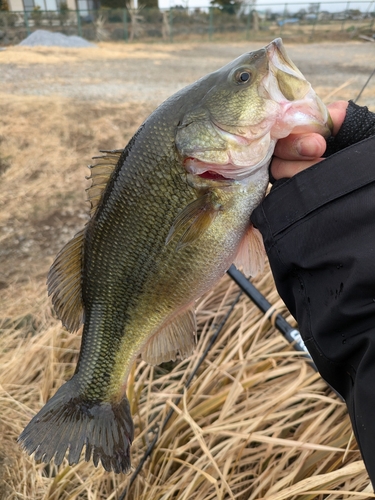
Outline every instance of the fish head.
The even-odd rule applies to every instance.
[[[192,88],[192,103],[177,127],[176,138],[176,147],[183,159],[185,168],[192,174],[202,175],[208,172],[217,176],[235,180],[247,177],[264,166],[268,167],[277,140],[293,133],[317,132],[325,136],[330,136],[330,118],[326,107],[314,92],[309,83],[287,55],[280,38],[263,48],[243,55],[217,71],[198,81]]]

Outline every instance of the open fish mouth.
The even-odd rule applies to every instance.
[[[283,120],[288,123],[287,117],[293,108],[293,120],[296,126],[289,133],[317,132],[327,138],[331,135],[333,128],[333,122],[325,105],[315,93],[312,89],[310,84],[301,72],[289,57],[282,42],[281,38],[277,38],[265,47],[269,62],[269,74],[263,79],[263,90],[261,85],[258,92],[262,95],[266,89],[267,96],[281,104],[284,113]],[[276,139],[284,137],[289,134],[280,133],[276,124],[274,131],[274,135]]]
[[[200,174],[198,174],[200,178],[211,180],[233,180],[233,179],[226,177],[220,174],[210,170],[206,170],[206,171]]]
[[[269,161],[272,155],[273,149],[273,145],[267,149],[265,156],[262,156],[261,161],[254,164],[237,164],[234,162],[223,164],[216,164],[208,163],[192,158],[185,159],[184,165],[189,174],[197,176],[203,179],[215,181],[222,181],[227,183],[231,183],[242,180],[249,177],[250,175],[254,175],[258,170],[264,166],[265,162]]]
[[[292,74],[296,76],[298,75],[303,81],[305,78],[301,72],[289,57],[282,42],[282,38],[277,38],[265,47],[269,59],[272,64],[277,67],[284,72]]]

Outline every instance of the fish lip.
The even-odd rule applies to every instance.
[[[268,57],[271,63],[276,67],[284,71],[287,69],[293,74],[305,79],[301,72],[289,57],[283,44],[282,39],[278,37],[265,47]]]
[[[297,96],[293,101],[279,88],[281,93],[286,100],[281,103],[285,113],[299,101],[303,101],[307,97],[312,102],[316,102],[312,106],[309,115],[311,119],[310,126],[315,127],[314,131],[326,138],[332,134],[332,120],[326,107],[316,94],[312,90],[311,86],[301,72],[289,57],[284,46],[281,38],[277,38],[265,47],[269,58],[271,73],[273,73],[274,78],[279,79],[278,75],[286,74],[303,81],[307,82],[308,86],[304,95]],[[292,131],[289,133],[297,133]]]

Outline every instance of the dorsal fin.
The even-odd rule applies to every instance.
[[[100,151],[105,154],[101,156],[93,157],[93,159],[101,160],[97,163],[88,167],[91,169],[91,175],[86,178],[92,181],[91,186],[87,189],[88,195],[88,199],[91,204],[91,209],[90,213],[91,217],[95,214],[102,197],[102,195],[110,179],[112,174],[116,167],[123,152],[122,148],[121,150],[113,150],[109,151],[105,150]]]
[[[48,293],[51,297],[54,308],[57,315],[67,329],[72,332],[78,330],[83,320],[84,310],[82,297],[81,280],[82,273],[83,251],[84,229],[78,233],[64,246],[57,256],[49,271],[47,281]]]
[[[77,331],[83,321],[84,313],[84,308],[82,296],[82,273],[84,240],[85,228],[78,233],[66,244],[58,254],[50,269],[47,280],[48,293],[51,297],[54,308],[57,315],[67,329],[72,332]],[[116,167],[124,150],[114,150],[112,151],[101,151],[104,155],[92,158],[101,160],[94,165],[90,166],[91,174],[88,178],[92,180],[91,186],[88,189],[88,198],[91,203],[91,218],[96,211],[104,191]]]

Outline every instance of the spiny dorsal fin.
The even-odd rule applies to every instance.
[[[179,352],[181,358],[184,359],[191,355],[195,346],[196,320],[195,312],[193,306],[191,306],[177,316],[163,328],[153,335],[144,348],[142,352],[142,359],[152,365],[157,365],[164,362],[176,360],[177,352]]]
[[[93,159],[101,160],[97,163],[88,167],[91,169],[91,175],[86,178],[92,181],[91,186],[87,189],[88,195],[88,199],[91,204],[91,211],[90,213],[91,217],[94,215],[100,202],[103,193],[110,179],[112,174],[116,167],[123,151],[122,149],[120,150],[114,150],[110,151],[102,150],[101,152],[106,154],[101,156],[93,157]]]
[[[50,269],[47,280],[48,293],[51,297],[54,308],[57,315],[67,329],[72,332],[78,330],[83,320],[84,310],[83,305],[81,283],[83,252],[84,229],[82,230],[74,236],[74,238],[67,243],[58,254]]]
[[[262,236],[258,229],[254,228],[251,224],[241,241],[234,263],[238,268],[242,269],[246,277],[254,276],[263,271],[266,254]]]
[[[216,199],[215,194],[211,192],[207,192],[186,206],[177,216],[166,238],[166,244],[168,244],[175,235],[180,231],[184,230],[176,246],[176,251],[194,242],[208,229],[218,213],[222,208],[221,204]]]

